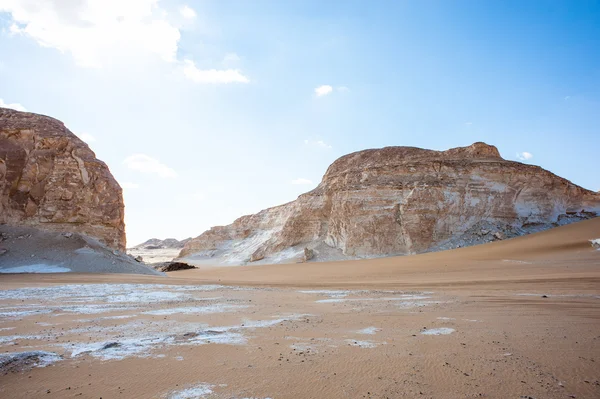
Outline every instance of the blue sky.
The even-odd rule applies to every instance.
[[[210,226],[231,223],[236,217],[291,200],[316,186],[328,165],[341,155],[362,149],[396,145],[443,149],[484,141],[497,146],[504,158],[538,165],[589,189],[600,190],[598,150],[600,143],[600,1],[386,1],[70,0],[0,0],[0,103],[56,117],[87,142],[124,187],[128,244],[132,246],[150,237],[195,237]]]

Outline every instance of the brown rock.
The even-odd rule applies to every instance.
[[[314,258],[314,252],[313,250],[306,247],[304,249],[303,261],[306,262]]]
[[[164,272],[170,272],[182,270],[194,269],[197,267],[181,262],[170,262],[155,268],[159,271]]]
[[[59,121],[50,117],[0,108],[0,223],[11,225],[26,225],[46,230],[82,233],[96,238],[113,249],[125,250],[124,206],[121,188],[104,163],[96,158],[94,152]]]
[[[336,249],[345,257],[361,257],[419,253],[459,236],[480,223],[509,226],[511,230],[519,231],[524,226],[534,226],[538,230],[595,216],[600,210],[600,195],[578,186],[539,167],[502,159],[496,147],[480,142],[470,146],[438,151],[407,147],[390,147],[361,151],[341,157],[329,167],[318,187],[292,202],[237,219],[232,225],[215,227],[188,242],[180,253],[180,257],[193,255],[201,257],[207,252],[232,262],[256,254],[279,261],[283,250],[294,250],[300,246]],[[577,209],[576,214],[566,215],[570,209]]]

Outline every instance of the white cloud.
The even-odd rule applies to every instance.
[[[175,61],[181,32],[168,21],[166,11],[158,6],[158,0],[137,0],[133,1],[113,0],[79,0],[75,1],[55,0],[0,0],[0,12],[10,13],[12,18],[11,33],[24,35],[34,40],[41,46],[56,49],[63,53],[70,53],[78,65],[88,67],[99,67],[121,56],[130,56],[141,52],[155,55],[166,61]]]
[[[79,138],[84,141],[88,143],[97,141],[96,140],[96,138],[92,135],[88,133],[81,133],[80,135],[79,133]]]
[[[321,97],[329,94],[333,91],[333,87],[329,85],[322,85],[320,86],[315,88],[314,91],[317,97]]]
[[[145,173],[154,174],[160,177],[165,178],[173,178],[177,177],[177,173],[173,169],[169,167],[157,160],[145,154],[134,154],[124,159],[124,164],[130,169],[138,171]]]
[[[291,181],[291,184],[298,185],[309,185],[314,183],[310,180],[305,178],[298,178],[296,179]]]
[[[197,15],[194,9],[193,9],[187,5],[183,5],[185,6],[180,7],[179,11],[182,16],[187,19],[194,19],[196,16]]]
[[[3,108],[8,108],[13,109],[19,111],[26,112],[26,110],[24,106],[18,103],[5,103],[3,99],[0,98],[0,107]]]
[[[212,69],[204,70],[197,68],[194,62],[190,60],[185,60],[184,63],[183,72],[186,77],[196,83],[222,84],[233,83],[249,83],[250,80],[237,69],[230,69],[222,70]]]
[[[141,186],[139,184],[130,182],[124,182],[119,185],[124,189],[137,189]]]
[[[522,161],[529,160],[532,158],[533,158],[533,154],[532,154],[528,152],[520,152],[522,153],[517,153],[517,158]]]
[[[310,140],[306,139],[308,140],[304,140],[304,143],[307,145],[322,148],[326,149],[330,149],[333,147],[322,140]]]

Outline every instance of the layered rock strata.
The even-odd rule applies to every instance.
[[[273,263],[292,260],[302,256],[304,247],[314,249],[314,260],[370,257],[420,253],[450,245],[454,238],[467,236],[488,237],[488,241],[503,238],[508,234],[522,234],[596,216],[600,209],[600,195],[578,186],[539,167],[506,160],[501,157],[496,147],[479,142],[470,146],[438,151],[409,147],[389,147],[356,152],[339,158],[328,169],[318,187],[292,202],[237,219],[231,225],[214,227],[188,242],[179,256],[214,263],[240,264],[259,261]],[[496,226],[498,230],[479,235],[478,226]],[[480,242],[464,238],[465,246]]]

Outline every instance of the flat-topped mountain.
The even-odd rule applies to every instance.
[[[298,260],[302,257],[327,260],[409,254],[475,244],[529,233],[596,216],[600,210],[600,195],[576,185],[540,167],[502,159],[496,147],[479,142],[470,146],[438,151],[409,147],[390,147],[360,151],[341,157],[329,167],[317,188],[298,197],[295,201],[241,217],[228,226],[214,227],[188,242],[180,253],[180,257],[199,262],[219,264],[243,264],[249,262],[273,263]]]
[[[121,188],[104,162],[98,160],[89,146],[67,129],[63,123],[51,117],[4,108],[0,108],[0,224],[33,227],[50,231],[80,233],[96,238],[102,243],[114,249],[125,250],[124,205]]]

